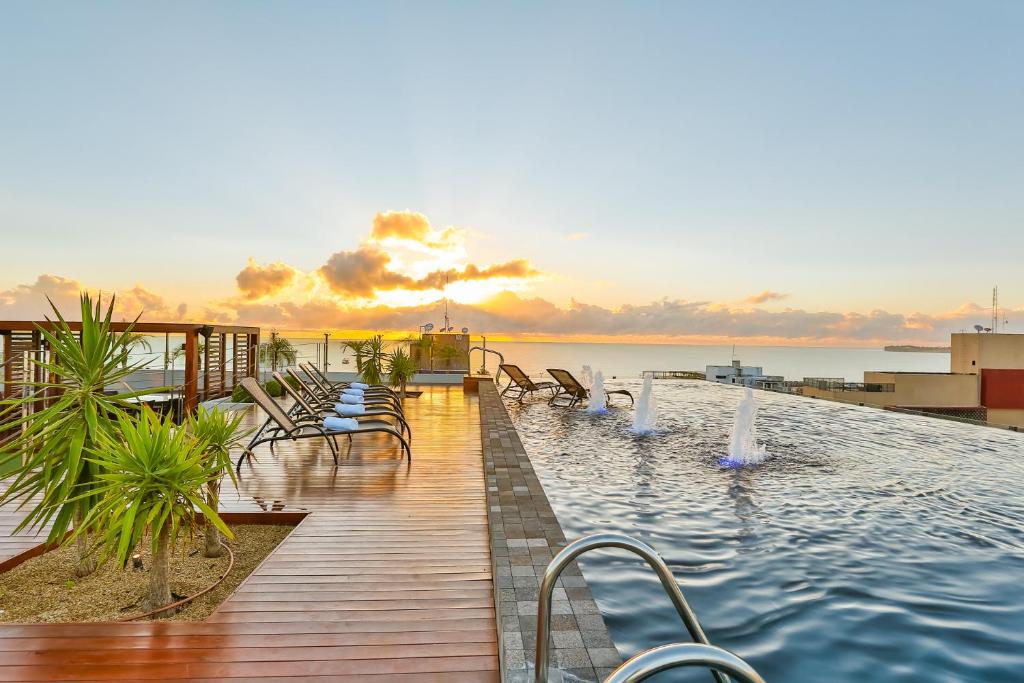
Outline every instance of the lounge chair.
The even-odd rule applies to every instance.
[[[326,427],[321,417],[291,417],[259,384],[253,377],[247,377],[241,380],[240,384],[252,397],[254,401],[268,415],[267,419],[243,451],[237,462],[236,470],[240,471],[243,460],[253,456],[252,450],[260,444],[269,443],[272,451],[274,443],[278,441],[317,437],[324,438],[331,450],[335,465],[338,465],[338,446],[336,440],[337,436],[348,436],[350,440],[353,435],[368,433],[386,433],[398,439],[403,450],[411,462],[411,449],[403,435],[390,423],[383,421],[361,422],[356,429],[346,430],[337,430]]]
[[[303,379],[293,368],[287,368],[286,372],[297,382],[301,390],[311,397],[311,401],[319,404],[332,406],[339,402],[339,397],[345,390],[336,389],[324,384],[308,372],[304,372],[307,379]],[[404,415],[404,409],[399,399],[389,393],[379,392],[371,390],[362,391],[363,403],[368,406],[386,407]]]
[[[303,382],[309,388],[315,388],[317,397],[320,402],[337,402],[341,389],[326,384],[312,371],[299,365],[310,382]],[[366,404],[387,405],[398,411],[403,412],[401,400],[391,392],[380,390],[372,387],[362,393]]]
[[[550,390],[553,394],[558,391],[558,383],[545,381],[537,383],[532,380],[519,366],[512,364],[500,364],[499,369],[509,376],[510,380],[508,385],[499,394],[503,396],[512,391],[518,391],[514,399],[521,402],[526,395],[543,390]]]
[[[289,416],[301,415],[305,417],[322,418],[326,415],[356,418],[358,422],[373,417],[380,418],[389,417],[395,419],[403,434],[408,433],[408,440],[412,439],[411,430],[402,413],[384,405],[363,404],[364,413],[359,414],[343,415],[336,407],[338,401],[320,401],[317,395],[298,375],[293,369],[287,367],[286,372],[298,383],[303,392],[298,391],[279,372],[274,372],[273,376],[281,385],[284,390],[294,401],[293,407],[289,412]]]
[[[569,372],[563,369],[548,369],[547,372],[559,383],[559,389],[547,402],[551,405],[564,405],[568,407],[573,407],[590,396],[590,392]],[[629,396],[632,406],[635,400],[628,390],[605,390],[606,396],[609,401],[613,395]]]
[[[345,388],[353,383],[346,381],[336,382],[332,382],[327,375],[314,364],[309,362],[303,362],[298,364],[305,374],[319,379],[319,383],[331,389],[338,390]],[[392,388],[379,384],[371,385],[365,391],[374,392],[388,393],[397,398],[398,394]]]

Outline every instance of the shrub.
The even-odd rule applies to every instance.
[[[293,376],[287,375],[285,378],[285,380],[291,387],[297,391],[299,391],[301,387],[301,384],[299,380]]]
[[[50,302],[55,320],[37,330],[51,351],[50,362],[34,362],[45,378],[41,383],[28,378],[20,383],[16,397],[0,403],[0,420],[19,434],[0,447],[0,463],[14,469],[14,480],[0,497],[0,505],[16,503],[24,507],[26,513],[14,531],[50,529],[46,541],[52,545],[64,542],[68,531],[88,515],[97,500],[95,490],[102,465],[88,458],[87,453],[101,438],[116,430],[116,421],[135,406],[127,400],[145,392],[139,391],[109,395],[103,392],[106,386],[122,386],[128,377],[146,362],[127,363],[128,352],[138,336],[132,332],[133,323],[122,333],[112,332],[113,296],[104,312],[99,301],[86,294],[80,296],[81,332],[74,332],[54,303]],[[91,572],[95,565],[87,555],[87,539],[79,534],[79,565],[75,573],[81,577]],[[55,391],[57,396],[47,401],[41,400],[47,391]],[[21,410],[27,406],[34,408],[23,415]]]
[[[171,418],[162,419],[145,407],[137,420],[118,413],[116,433],[102,433],[96,448],[89,450],[88,459],[99,466],[98,485],[94,494],[100,498],[73,535],[93,532],[103,559],[112,556],[123,566],[135,548],[148,534],[153,553],[149,577],[149,588],[143,607],[152,610],[168,605],[172,600],[170,588],[170,551],[181,532],[194,533],[206,523],[214,525],[225,536],[232,538],[231,532],[217,514],[202,498],[207,486],[223,476],[223,458],[208,456],[208,442],[197,439],[185,429],[176,428]]]
[[[269,395],[273,397],[278,398],[283,395],[283,389],[278,381],[272,379],[267,381],[264,385],[264,388]]]
[[[236,385],[232,392],[231,401],[237,403],[253,403],[253,398],[249,392],[241,385]]]

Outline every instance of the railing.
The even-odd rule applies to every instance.
[[[535,683],[548,683],[550,651],[551,604],[554,587],[560,575],[567,565],[583,553],[600,548],[621,548],[640,556],[655,572],[693,640],[706,646],[710,645],[695,614],[688,604],[673,575],[663,560],[651,546],[623,534],[605,533],[586,537],[569,544],[553,558],[546,568],[541,585],[538,603],[537,635],[535,669]],[[728,677],[713,669],[712,673],[718,683],[728,683]],[[624,680],[642,680],[642,678],[633,678]]]
[[[846,382],[842,379],[826,378],[805,378],[803,384],[805,386],[827,391],[852,392],[887,393],[891,393],[895,391],[895,383],[866,383]]]
[[[765,683],[763,678],[746,662],[731,652],[714,646],[694,643],[675,643],[657,647],[639,654],[623,663],[605,679],[604,683],[638,683],[657,673],[674,668],[699,666],[711,668],[714,672],[733,676],[743,683]]]
[[[500,366],[505,363],[505,360],[503,354],[493,349],[489,349],[484,346],[474,346],[469,349],[470,354],[477,350],[482,352],[483,356],[483,367],[486,371],[486,361],[487,353],[495,354],[499,360],[499,366],[497,371],[495,374],[495,383],[497,383],[500,377],[502,371]],[[472,363],[469,364],[472,368]]]
[[[706,379],[705,373],[697,371],[679,371],[657,370],[644,370],[641,374],[641,378],[651,377],[653,379],[681,379],[702,380]]]

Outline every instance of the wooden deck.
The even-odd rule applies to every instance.
[[[243,466],[238,496],[225,495],[225,508],[232,511],[286,510],[310,513],[288,538],[206,622],[0,625],[0,681],[192,679],[196,680],[252,679],[277,680],[498,682],[496,631],[477,398],[463,395],[461,388],[428,387],[420,398],[407,400],[406,412],[414,434],[411,466],[385,437],[361,436],[336,470],[327,448],[312,440],[286,445],[274,457],[264,447],[254,467]],[[12,510],[0,510],[0,563],[34,542],[7,536],[16,519]]]

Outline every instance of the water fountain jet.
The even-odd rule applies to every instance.
[[[658,411],[656,398],[653,394],[653,379],[652,375],[646,375],[644,380],[641,392],[636,405],[633,424],[630,431],[637,435],[644,435],[652,433],[656,430]]]
[[[756,417],[758,410],[758,405],[751,388],[745,388],[745,393],[737,408],[732,431],[728,456],[719,460],[720,464],[729,467],[741,467],[760,463],[768,455],[765,447],[757,443],[756,422]]]
[[[590,396],[586,410],[588,413],[607,413],[607,397],[605,391],[603,373],[599,370],[593,375],[593,383],[590,389]]]

